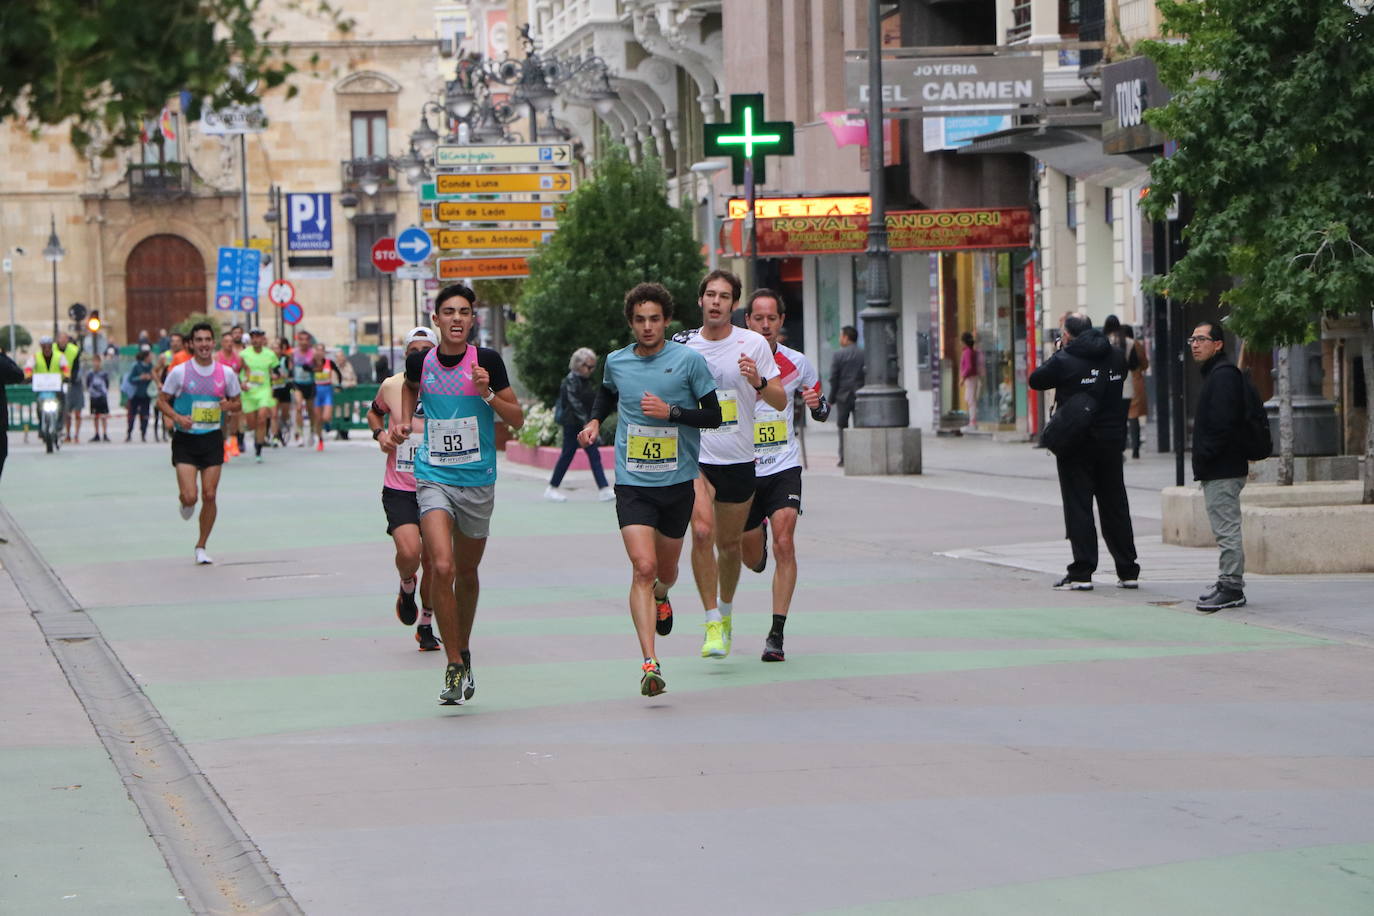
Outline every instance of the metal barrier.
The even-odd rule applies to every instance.
[[[6,395],[8,403],[8,423],[10,431],[22,431],[27,434],[30,428],[37,429],[36,398],[29,384],[23,384],[6,386]]]
[[[380,385],[375,384],[361,384],[348,388],[335,387],[333,395],[334,415],[331,427],[336,430],[367,429],[366,414],[377,394]]]

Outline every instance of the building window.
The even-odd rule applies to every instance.
[[[1066,220],[1068,228],[1075,229],[1078,225],[1077,202],[1077,194],[1076,179],[1071,176],[1066,176]]]
[[[392,214],[358,214],[353,218],[355,249],[355,278],[361,280],[371,279],[381,274],[371,265],[371,249],[377,241],[391,234]]]
[[[1114,214],[1115,192],[1111,187],[1104,189],[1104,221],[1107,225],[1111,225],[1114,221]]]
[[[353,112],[351,117],[352,159],[384,158],[388,155],[387,132],[387,117],[384,111],[370,111],[366,112]]]

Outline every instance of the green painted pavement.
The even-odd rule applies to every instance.
[[[88,913],[146,915],[187,913],[178,889],[102,747],[6,747],[0,755],[0,912],[18,914]]]
[[[959,916],[1097,916],[1106,912],[1114,916],[1215,916],[1219,914],[1244,914],[1248,916],[1294,916],[1307,913],[1368,914],[1374,911],[1374,844],[1324,846],[1256,853],[1128,869],[926,897],[884,902],[876,905],[822,911],[829,916]]]
[[[476,665],[481,700],[463,708],[440,708],[434,699],[442,685],[442,671],[438,663],[432,672],[402,671],[349,672],[344,674],[145,683],[145,691],[184,742],[199,742],[461,715],[482,715],[512,710],[638,698],[639,666],[632,661],[594,660],[531,665],[482,666]],[[935,652],[880,652],[845,655],[809,655],[778,665],[757,664],[750,655],[746,664],[713,663],[696,659],[663,658],[664,671],[671,695],[770,684],[1050,665],[1262,651],[1256,647],[1144,647],[1106,646],[1080,649]]]
[[[1200,626],[1196,616],[1160,612],[1156,607],[1103,608],[943,609],[799,612],[791,632],[815,636],[890,639],[1043,640],[1123,642],[1152,645],[1256,646],[1296,646],[1329,644],[1325,640],[1256,627],[1218,617]],[[90,609],[103,633],[112,640],[200,639],[209,637],[247,639],[370,639],[397,635],[399,628],[390,615],[391,592],[376,595],[163,605],[120,606]],[[534,588],[483,588],[480,636],[528,636],[599,635],[631,637],[628,613],[622,606],[602,614],[523,617],[502,616],[501,608],[588,602],[624,602],[624,587],[563,586]],[[740,632],[764,632],[770,619],[762,613],[738,613]]]

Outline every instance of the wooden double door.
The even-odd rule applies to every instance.
[[[167,233],[147,237],[135,247],[128,257],[125,270],[126,302],[126,342],[136,342],[140,332],[146,331],[150,340],[156,342],[160,329],[169,329],[192,313],[208,311],[209,305],[204,259],[194,245],[178,236]]]

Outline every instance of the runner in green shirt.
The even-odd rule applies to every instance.
[[[269,421],[275,403],[272,387],[272,373],[277,364],[278,356],[266,346],[266,337],[262,328],[253,328],[250,332],[250,346],[242,350],[243,408],[245,420],[254,430],[255,461],[259,463],[263,462],[262,451],[267,442]]]

